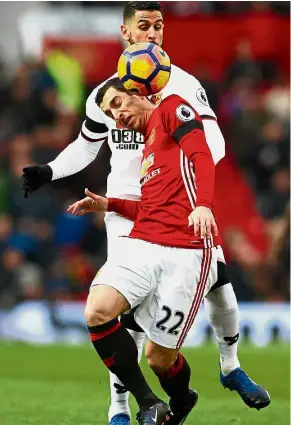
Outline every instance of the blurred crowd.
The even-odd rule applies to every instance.
[[[79,132],[83,117],[85,100],[89,90],[79,77],[78,84],[80,95],[68,100],[64,92],[65,88],[49,65],[34,61],[24,61],[14,74],[10,75],[9,64],[1,61],[0,69],[0,308],[8,308],[25,299],[84,299],[93,276],[106,260],[106,235],[102,215],[77,217],[66,214],[66,206],[83,196],[84,187],[88,186],[101,194],[105,192],[109,155],[108,148],[104,145],[97,160],[86,169],[78,174],[46,186],[25,200],[20,185],[20,177],[23,167],[34,163],[41,164],[49,162],[69,143],[73,141]],[[193,67],[193,73],[206,89],[212,108],[216,111],[230,151],[245,174],[256,196],[257,204],[262,216],[266,220],[270,241],[269,255],[266,259],[273,282],[279,289],[277,299],[288,299],[289,277],[289,199],[290,181],[289,164],[290,135],[289,78],[273,63],[256,62],[252,56],[251,48],[246,40],[241,40],[237,47],[236,55],[226,71],[222,81],[214,81],[206,64]],[[237,291],[241,300],[261,299],[260,290],[253,291]],[[222,3],[226,5],[233,2],[197,2],[201,5]],[[235,264],[240,262],[240,257],[232,259]],[[250,276],[246,286],[253,286]],[[242,6],[246,2],[235,2]]]
[[[163,1],[163,8],[165,13],[171,15],[179,15],[184,17],[197,14],[202,15],[216,14],[225,15],[231,15],[231,16],[243,13],[252,12],[269,11],[281,14],[289,15],[290,12],[289,3],[285,1],[278,1],[274,2],[268,1],[181,1]],[[123,7],[126,2],[122,1],[104,1],[100,2],[82,1],[68,1],[64,2],[60,1],[51,1],[50,4],[55,7],[65,7],[76,6],[76,4],[85,8],[106,7],[106,8],[115,7]]]
[[[83,114],[60,100],[59,90],[56,82],[43,64],[35,62],[24,62],[11,78],[4,63],[1,68],[0,109],[0,240],[0,307],[8,307],[24,299],[45,298],[78,299],[86,297],[89,283],[106,258],[106,234],[104,229],[102,216],[91,216],[80,218],[66,214],[65,210],[69,203],[81,197],[84,193],[84,182],[92,182],[91,187],[104,193],[107,171],[100,160],[93,166],[94,178],[92,175],[92,167],[77,175],[43,188],[25,200],[20,185],[20,177],[23,167],[35,163],[46,163],[54,159],[65,146],[74,140],[79,132]],[[87,98],[85,93],[83,103]]]

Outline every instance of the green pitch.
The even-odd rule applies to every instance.
[[[0,348],[0,425],[107,425],[107,410],[109,403],[109,393],[106,369],[98,360],[91,346],[66,347],[62,346],[36,347],[19,344],[1,343]],[[269,348],[256,348],[244,345],[240,349],[240,356],[243,367],[253,379],[265,386],[270,392],[272,399],[271,405],[259,412],[244,405],[236,393],[223,389],[218,380],[218,356],[216,347],[212,345],[194,349],[185,349],[184,353],[192,367],[192,386],[199,391],[200,399],[198,405],[188,419],[186,424],[203,425],[289,425],[289,347],[275,344]],[[143,368],[152,386],[161,394],[156,378],[148,369],[143,360]],[[136,406],[132,401],[132,411],[136,413]],[[131,423],[136,424],[135,417]]]

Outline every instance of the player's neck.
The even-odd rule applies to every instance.
[[[149,119],[150,121],[151,116],[155,109],[150,107],[150,108],[145,110],[144,113],[144,118],[143,123],[141,127],[141,129],[139,129],[139,131],[141,134],[145,134],[147,130]]]

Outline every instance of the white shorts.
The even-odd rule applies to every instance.
[[[110,286],[119,291],[128,301],[131,307],[139,306],[135,313],[135,318],[150,340],[164,347],[171,348],[179,348],[183,343],[188,332],[192,326],[202,300],[217,280],[217,261],[221,253],[221,248],[195,249],[186,249],[167,247],[149,243],[143,240],[126,238],[120,238],[119,244],[119,252],[111,256],[93,281],[92,286],[99,284]]]
[[[134,222],[127,219],[113,212],[105,213],[104,223],[105,221],[107,236],[107,258],[114,256],[115,251],[118,255],[120,239],[120,236],[128,236],[133,228]]]

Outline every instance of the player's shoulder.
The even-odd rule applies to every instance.
[[[106,116],[99,107],[96,103],[96,97],[98,92],[102,86],[106,84],[107,81],[117,76],[117,73],[101,83],[96,87],[94,88],[88,97],[86,103],[86,115],[90,118],[94,120],[101,121],[107,121],[107,117]]]
[[[216,118],[215,114],[211,108],[208,101],[206,91],[202,86],[199,80],[192,75],[175,65],[171,65],[171,76],[169,81],[163,92],[163,96],[167,97],[173,94],[178,94],[183,98],[201,115],[207,115]]]
[[[176,94],[172,94],[170,95],[164,99],[162,101],[159,106],[159,108],[162,110],[160,111],[166,113],[170,112],[173,112],[175,109],[176,108],[181,105],[186,105],[190,106],[188,102],[183,98],[180,96]]]
[[[201,84],[198,79],[184,70],[177,66],[173,64],[171,66],[171,77],[168,84],[171,86],[169,87],[173,86],[174,90],[176,90],[176,86],[180,87],[189,83],[190,81],[192,87],[194,86],[201,87]]]
[[[178,95],[173,94],[164,99],[159,106],[160,110],[160,116],[162,121],[167,129],[169,122],[176,122],[181,124],[195,119],[200,119],[194,109],[185,99]]]

